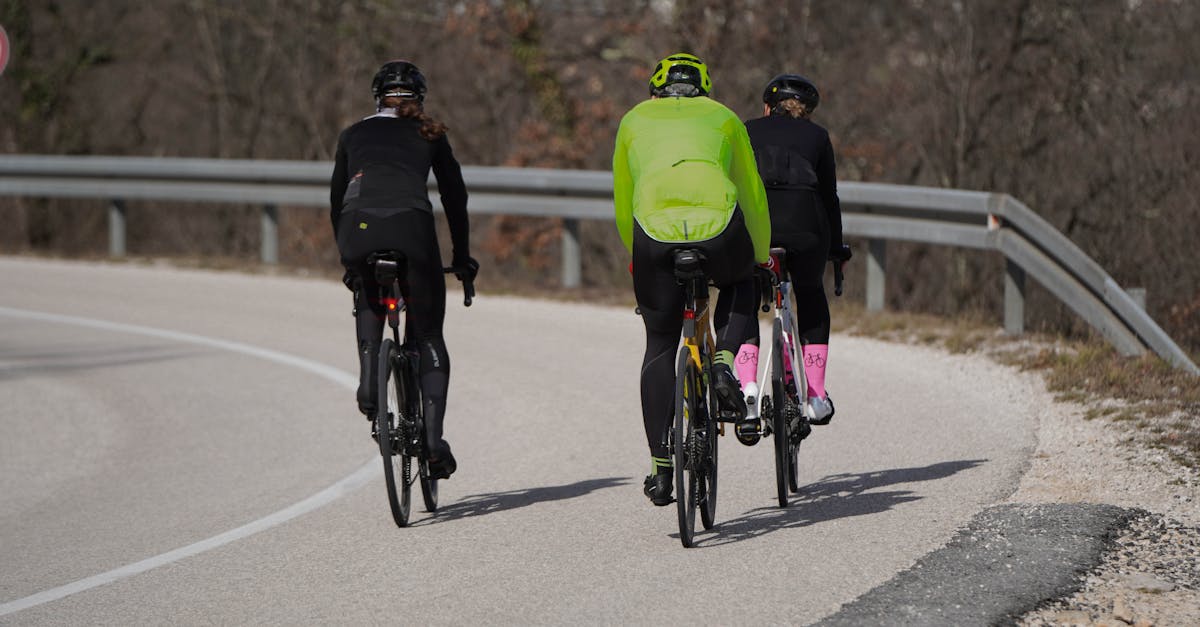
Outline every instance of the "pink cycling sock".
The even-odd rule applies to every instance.
[[[803,346],[804,367],[808,385],[807,395],[823,398],[827,395],[824,386],[826,365],[828,356],[828,344],[808,344]]]
[[[748,344],[742,344],[735,359],[736,373],[742,387],[743,391],[750,382],[756,382],[758,367],[759,346]]]

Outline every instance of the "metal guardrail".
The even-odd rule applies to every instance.
[[[868,238],[866,304],[872,310],[883,309],[887,239],[998,251],[1006,257],[1004,328],[1012,334],[1024,331],[1025,276],[1032,276],[1098,331],[1124,355],[1140,355],[1149,349],[1178,367],[1200,374],[1192,360],[1100,266],[1025,205],[1005,194],[883,184],[843,182],[839,188],[846,234]],[[328,206],[331,163],[312,162],[175,158],[0,155],[0,196],[102,198],[110,201],[110,254],[125,255],[125,201],[134,199],[239,203],[262,207],[262,260],[267,263],[277,262],[278,206]],[[610,172],[464,166],[463,172],[470,194],[469,209],[473,213],[563,218],[563,284],[569,288],[580,285],[579,219],[612,220],[612,178]],[[440,211],[436,187],[431,185],[431,197]]]

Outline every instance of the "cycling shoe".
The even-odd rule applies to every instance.
[[[448,479],[455,472],[457,467],[455,459],[450,450],[449,445],[442,441],[441,446],[437,447],[431,453],[428,460],[427,459],[430,479]]]
[[[651,501],[656,506],[665,506],[675,502],[672,493],[672,472],[668,471],[646,476],[644,483],[644,493]]]
[[[827,394],[824,398],[814,396],[810,396],[808,400],[808,409],[806,412],[810,424],[817,425],[829,425],[835,411],[832,401]]]
[[[717,393],[722,414],[731,416],[737,421],[743,421],[746,416],[746,405],[739,382],[728,365],[722,364],[714,364],[712,368],[712,384]]]

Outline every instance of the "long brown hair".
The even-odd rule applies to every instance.
[[[398,117],[417,119],[421,124],[419,132],[424,139],[432,141],[441,137],[448,131],[448,127],[443,123],[437,120],[424,111],[422,103],[418,100],[411,98],[403,98],[402,97],[384,97],[381,102],[381,106],[394,109]]]
[[[772,115],[786,115],[795,118],[807,118],[810,112],[805,104],[794,98],[785,98],[775,105],[771,110]]]

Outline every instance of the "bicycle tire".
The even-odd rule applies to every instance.
[[[410,447],[409,452],[416,453],[417,482],[419,482],[423,501],[427,512],[436,512],[438,505],[438,480],[430,477],[427,456],[424,408],[419,381],[418,365],[420,357],[418,353],[410,349],[403,349],[404,365],[403,369],[405,385],[403,393],[407,410],[405,415],[410,417],[410,423],[415,430],[410,436]],[[410,474],[410,485],[412,479]]]
[[[797,334],[793,324],[786,347],[790,354],[791,373],[793,382],[794,392],[788,394],[786,401],[787,418],[789,427],[789,444],[788,448],[789,468],[789,491],[794,494],[799,492],[798,471],[798,458],[802,441],[812,431],[811,427],[807,424],[803,409],[804,398],[803,393],[807,388],[806,375],[802,366],[797,370],[796,364],[802,364],[800,352],[796,350],[795,340]],[[793,415],[797,418],[796,428],[791,428]]]
[[[695,484],[697,477],[690,452],[694,444],[694,398],[697,391],[695,385],[698,378],[695,374],[695,367],[691,360],[689,349],[685,346],[680,349],[676,368],[674,424],[671,433],[671,437],[678,523],[681,543],[686,549],[693,546],[695,522],[697,488]]]
[[[769,366],[771,374],[770,378],[772,392],[774,399],[771,419],[773,429],[777,496],[779,507],[784,508],[788,506],[789,479],[795,484],[791,463],[791,434],[789,428],[788,404],[786,398],[787,394],[784,383],[783,352],[784,348],[782,322],[777,318],[773,323],[772,338],[773,343],[772,354]]]
[[[712,418],[710,409],[717,406],[715,391],[709,388],[706,393],[701,389],[697,399],[707,399],[707,403],[696,414],[703,429],[708,444],[704,449],[706,457],[702,466],[701,478],[698,484],[700,492],[698,499],[702,525],[705,531],[714,527],[717,498],[718,461],[718,425]],[[698,375],[697,380],[698,387],[703,387],[700,383],[701,379]]]
[[[403,382],[401,376],[398,350],[393,340],[389,338],[384,340],[380,348],[378,371],[378,396],[376,420],[376,433],[383,462],[386,488],[390,507],[394,521],[400,527],[407,527],[411,508],[411,458],[408,454],[402,422],[401,409],[404,403]],[[401,462],[396,464],[394,458],[398,454]]]
[[[433,513],[437,511],[438,503],[438,480],[429,477],[428,460],[420,460],[419,465],[419,480],[423,499],[427,512]]]

